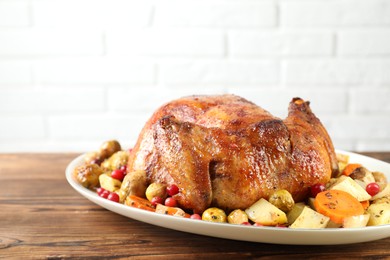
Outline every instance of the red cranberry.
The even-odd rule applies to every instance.
[[[107,199],[112,201],[115,202],[119,202],[119,195],[117,193],[113,192],[112,192],[108,195]]]
[[[102,192],[99,196],[103,198],[107,199],[110,193],[110,191],[106,190],[102,191]]]
[[[367,184],[366,189],[367,193],[371,195],[371,196],[375,196],[380,190],[380,186],[375,182]]]
[[[169,196],[173,196],[179,193],[179,189],[177,185],[173,184],[169,185],[166,189],[167,193]]]
[[[163,204],[163,199],[161,197],[157,196],[155,197],[153,197],[151,201],[152,205],[155,206],[158,204]]]
[[[176,199],[172,198],[173,197],[168,197],[165,201],[165,206],[174,207],[178,206],[177,205],[177,203]]]
[[[198,214],[193,214],[189,217],[192,219],[201,220],[202,219],[200,215]]]
[[[101,196],[101,194],[106,190],[104,188],[100,187],[99,188],[98,187],[96,191],[99,196]]]
[[[122,181],[124,177],[125,176],[124,171],[120,170],[121,169],[117,169],[111,172],[111,177],[116,179]]]
[[[322,184],[318,183],[320,184],[316,184],[312,186],[311,187],[310,189],[311,193],[311,197],[315,198],[317,194],[325,190],[326,188],[324,184]]]
[[[123,166],[122,167],[121,165],[120,170],[123,171],[123,172],[126,176],[127,170],[127,166],[125,165]]]

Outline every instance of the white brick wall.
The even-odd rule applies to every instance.
[[[142,126],[156,108],[169,100],[193,94],[235,93],[255,102],[279,117],[286,116],[288,103],[292,97],[300,96],[311,101],[313,110],[327,127],[337,148],[357,151],[390,150],[390,0],[210,0],[206,1],[192,0],[0,0],[0,152],[85,151],[95,149],[106,139],[117,138],[127,147],[133,145]]]

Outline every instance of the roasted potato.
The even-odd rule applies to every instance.
[[[214,207],[213,208],[209,208],[204,211],[202,215],[202,220],[206,221],[215,222],[226,222],[226,213],[221,209]]]
[[[241,224],[245,222],[248,222],[248,217],[244,210],[238,209],[236,209],[229,214],[227,218],[228,223],[235,224]]]
[[[254,222],[264,225],[271,226],[275,226],[279,224],[283,224],[287,223],[287,217],[285,213],[272,204],[266,200],[262,198],[256,202],[251,206],[247,209],[245,211],[247,214],[249,219],[253,221]]]
[[[319,213],[308,207],[304,207],[301,213],[296,219],[290,226],[290,228],[325,228],[330,220],[329,217],[323,215]]]
[[[119,151],[121,151],[121,146],[118,141],[114,140],[110,140],[105,142],[100,146],[100,147],[98,152],[101,158],[105,159],[110,157],[115,153]]]
[[[284,190],[279,190],[273,193],[268,200],[269,202],[281,210],[285,212],[286,212],[290,211],[293,207],[295,203],[293,198],[291,194],[286,190],[282,189]]]
[[[85,155],[84,160],[86,164],[95,164],[100,165],[103,160],[104,160],[98,152],[90,152]]]
[[[370,183],[375,182],[375,179],[372,173],[367,168],[363,167],[359,167],[353,171],[353,172],[348,176],[355,180],[359,180],[365,183],[366,185]]]
[[[106,174],[101,174],[99,177],[100,186],[106,190],[113,192],[114,192],[120,189],[122,182],[110,176],[110,173],[104,173]]]
[[[343,227],[346,228],[354,228],[363,227],[367,226],[370,216],[369,214],[362,214],[364,215],[360,215],[347,217],[343,220]]]
[[[73,175],[80,184],[89,189],[92,189],[99,186],[99,176],[104,173],[103,172],[103,171],[98,165],[94,164],[86,164],[78,167],[74,169]]]
[[[370,216],[369,220],[367,224],[368,226],[372,226],[390,224],[390,199],[381,199],[380,201],[376,201],[376,203],[373,203],[368,207],[367,212]]]
[[[130,195],[134,195],[140,197],[144,197],[147,187],[147,181],[146,172],[141,170],[137,171],[136,171],[128,173],[123,180],[119,191],[120,201],[123,202],[126,198],[126,197]]]
[[[300,203],[295,203],[291,210],[287,213],[288,224],[289,222],[290,226],[299,216],[305,207],[308,207],[302,202],[298,202]]]
[[[105,169],[105,170],[112,171],[118,169],[119,169],[123,166],[126,166],[128,161],[129,153],[126,151],[120,151],[115,153],[101,164],[101,167]]]
[[[351,178],[346,176],[341,176],[336,183],[332,185],[329,189],[330,190],[339,190],[344,191],[350,194],[354,197],[359,201],[365,201],[371,199],[371,195],[369,195],[365,189],[364,189],[356,182]]]
[[[375,182],[380,183],[387,183],[387,179],[385,175],[381,172],[372,172],[373,176],[374,176]]]
[[[159,197],[163,199],[164,199],[167,197],[167,193],[166,188],[168,186],[162,183],[151,183],[147,188],[145,194],[147,199],[150,201],[155,197]]]

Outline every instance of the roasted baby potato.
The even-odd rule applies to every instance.
[[[167,193],[166,188],[168,186],[162,183],[151,183],[147,188],[145,194],[147,199],[150,201],[155,197],[159,197],[163,199],[164,199],[167,197]]]
[[[102,173],[103,175],[103,170],[96,164],[86,164],[78,167],[74,169],[73,175],[77,180],[80,184],[89,189],[92,189],[99,186],[99,177]]]
[[[120,151],[115,153],[101,164],[101,167],[107,170],[112,171],[118,169],[119,169],[123,166],[126,166],[128,161],[129,153],[126,151]]]
[[[373,176],[374,176],[375,182],[380,183],[387,183],[387,179],[385,175],[381,172],[372,172]]]
[[[241,224],[245,222],[248,222],[248,217],[244,210],[238,209],[236,209],[229,214],[227,218],[228,223],[235,224]]]
[[[140,197],[144,197],[147,187],[147,181],[146,172],[141,170],[137,171],[136,171],[128,173],[123,180],[119,191],[120,201],[123,202],[126,198],[126,197],[130,195],[134,195]]]
[[[204,211],[202,215],[202,220],[206,221],[215,222],[220,222],[222,223],[226,222],[226,213],[221,209],[214,207],[213,208],[209,208]]]
[[[275,206],[281,210],[285,212],[286,212],[290,211],[293,207],[295,203],[293,198],[291,194],[286,190],[282,189],[284,190],[279,190],[273,193],[270,197],[268,201]]]
[[[105,159],[110,157],[115,153],[119,151],[121,151],[121,146],[118,141],[114,140],[110,140],[105,142],[100,146],[98,153],[100,154],[101,158],[103,158]]]

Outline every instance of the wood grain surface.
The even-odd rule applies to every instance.
[[[277,258],[294,259],[327,259],[331,258],[348,259],[390,259],[390,238],[372,242],[358,244],[331,246],[301,246],[279,245],[245,242],[214,238],[175,231],[139,222],[108,211],[92,203],[80,195],[70,187],[65,178],[65,167],[78,154],[0,154],[0,258],[9,259],[64,259],[68,258],[119,259],[123,258],[142,259],[210,259],[237,259],[250,258],[273,259]],[[370,156],[390,162],[390,153],[371,153]]]

